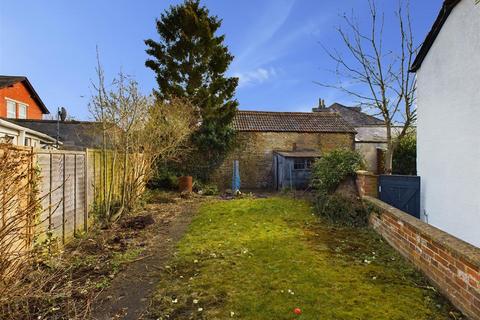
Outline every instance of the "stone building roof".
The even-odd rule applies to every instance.
[[[73,150],[82,150],[86,148],[100,148],[102,145],[102,137],[100,124],[96,122],[76,121],[60,121],[59,126],[59,139],[63,144],[62,148]],[[42,120],[20,119],[4,119],[21,126],[43,133],[53,138],[57,137],[57,120]]]
[[[287,158],[319,158],[321,157],[321,153],[317,151],[310,151],[306,150],[308,151],[275,151],[273,152]]]
[[[255,111],[238,111],[233,121],[234,129],[238,131],[257,132],[294,132],[317,133],[355,133],[355,129],[339,115],[333,112],[277,112]]]
[[[348,107],[338,103],[333,103],[328,109],[332,110],[340,114],[341,117],[345,120],[351,125],[355,127],[365,126],[380,125],[384,125],[384,121],[372,116],[362,112],[361,107]]]

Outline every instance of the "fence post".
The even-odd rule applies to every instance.
[[[93,198],[95,202],[97,199],[97,191],[96,170],[96,152],[92,152],[93,156]]]
[[[65,188],[66,178],[65,180],[66,172],[66,155],[67,154],[63,153],[63,180],[62,193],[63,191],[62,198],[62,243],[65,244],[66,237],[65,223],[66,225],[65,210],[66,207],[65,202]]]
[[[75,152],[74,157],[74,236],[78,235],[77,234],[77,155]]]
[[[33,201],[34,204],[37,199],[32,195],[33,191],[32,184],[36,178],[34,173],[33,171],[35,166],[34,163],[36,160],[33,147],[30,147],[29,154],[29,161],[30,159],[29,168],[28,182],[29,196],[28,202],[29,206]],[[28,230],[27,243],[29,250],[32,245],[34,237],[35,229],[35,222],[34,217],[29,216],[28,219]]]
[[[49,170],[50,168],[49,177],[49,214],[48,219],[49,223],[48,230],[50,233],[52,229],[52,194],[53,190],[52,186],[53,182],[52,181],[53,175],[52,170],[53,172],[53,156],[51,152],[49,154]]]
[[[86,148],[84,156],[84,231],[88,233],[88,202],[89,190],[88,186],[89,186],[88,161],[89,155],[88,148]]]

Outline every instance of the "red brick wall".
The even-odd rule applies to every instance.
[[[363,198],[376,207],[377,212],[372,214],[370,221],[372,227],[398,251],[424,273],[439,290],[460,310],[471,319],[480,320],[480,249],[450,235],[378,200],[370,197]]]
[[[7,117],[7,100],[4,98],[9,98],[17,101],[22,102],[28,105],[27,110],[27,119],[42,119],[43,115],[41,109],[37,104],[33,98],[31,97],[30,93],[23,83],[19,82],[10,87],[2,88],[0,90],[0,117]],[[18,113],[18,105],[17,107],[17,115]]]

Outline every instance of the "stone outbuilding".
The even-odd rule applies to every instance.
[[[354,149],[356,130],[337,113],[330,110],[326,110],[319,112],[275,112],[253,111],[238,111],[232,124],[237,132],[235,148],[226,158],[222,164],[213,175],[211,180],[222,189],[227,189],[231,187],[233,164],[234,160],[239,160],[239,165],[242,189],[259,189],[278,190],[289,187],[301,188],[307,186],[310,175],[311,165],[315,159],[332,150],[340,148]]]

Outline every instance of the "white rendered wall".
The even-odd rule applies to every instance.
[[[368,143],[356,142],[355,145],[356,150],[362,155],[365,160],[366,170],[373,173],[377,173],[377,149],[381,149],[386,150],[387,146],[386,143],[380,143],[382,142],[374,143]]]
[[[418,121],[417,126],[418,150],[417,165],[422,185],[422,218],[431,224],[463,240],[480,247],[480,5],[475,6],[473,0],[463,0],[455,8],[446,22],[417,74],[418,96]]]

